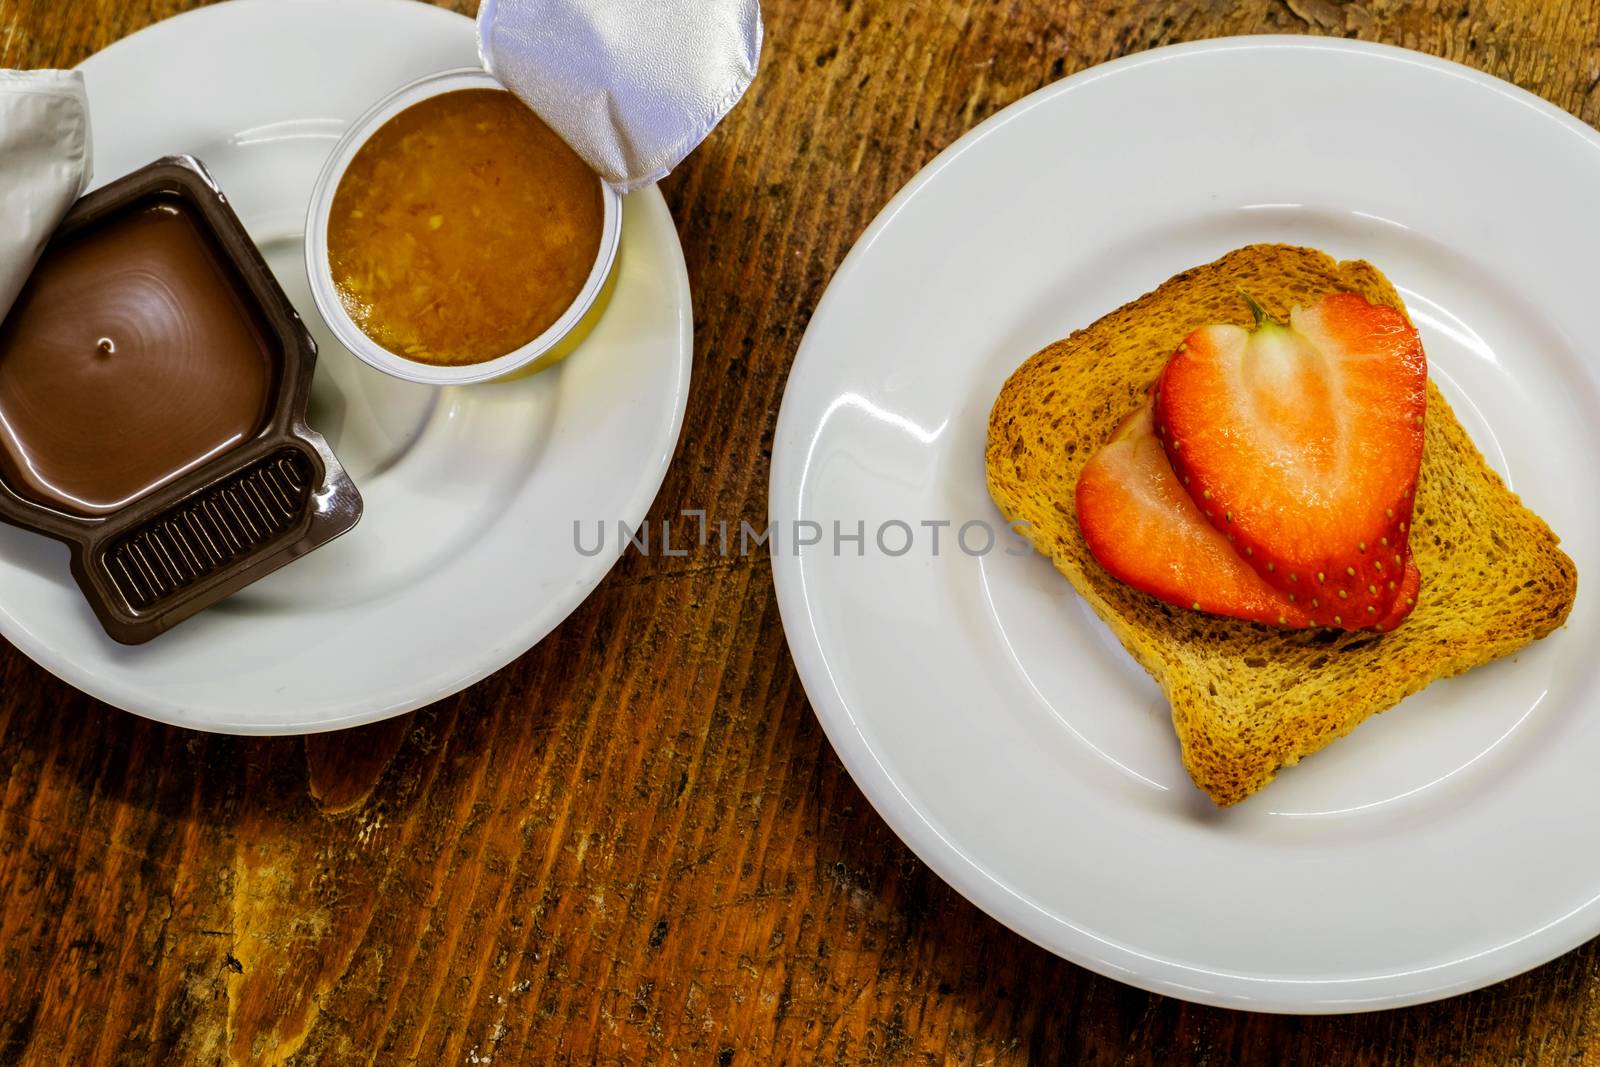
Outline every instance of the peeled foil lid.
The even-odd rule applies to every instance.
[[[755,76],[763,36],[758,0],[482,0],[478,15],[479,52],[485,67],[532,109],[608,183],[626,192],[661,179],[696,147],[737,102]]]
[[[91,172],[91,147],[88,106],[82,73],[74,71],[47,70],[31,71],[0,70],[0,203],[5,205],[0,214],[0,319],[9,311],[62,217],[88,184]]]

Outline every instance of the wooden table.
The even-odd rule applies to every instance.
[[[1355,1018],[1283,1019],[1189,1006],[1101,979],[1035,948],[968,905],[905,850],[851,784],[814,721],[785,648],[767,559],[628,555],[581,609],[535,650],[462,695],[374,728],[308,739],[242,740],[154,726],[79,695],[4,645],[0,661],[0,1063],[700,1063],[1343,1062],[1563,1062],[1600,1056],[1600,959],[1593,943],[1514,981],[1442,1004]],[[691,506],[762,526],[773,426],[788,366],[812,308],[849,245],[888,197],[940,149],[988,114],[1061,76],[1127,53],[1184,39],[1265,31],[1351,34],[1440,54],[1514,81],[1593,123],[1600,122],[1600,6],[1575,0],[1220,0],[1023,2],[766,0],[768,34],[761,75],[744,104],[664,186],[686,249],[697,309],[694,387],[676,459],[651,515],[658,520]],[[68,66],[144,24],[196,5],[186,0],[0,0],[0,67]]]

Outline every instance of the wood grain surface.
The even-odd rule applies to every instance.
[[[785,648],[767,559],[630,555],[544,644],[464,694],[378,727],[310,739],[244,740],[163,728],[97,704],[0,645],[0,1063],[303,1064],[811,1063],[1572,1063],[1600,1059],[1600,952],[1591,944],[1511,982],[1432,1006],[1350,1018],[1276,1018],[1195,1007],[1130,989],[1052,958],[969,906],[906,851],[853,786],[816,724]],[[728,121],[664,185],[687,255],[697,311],[694,382],[685,429],[653,518],[694,507],[764,526],[769,450],[784,379],[808,317],[844,253],[881,205],[941,148],[994,110],[1064,75],[1130,52],[1181,40],[1253,32],[1327,32],[1403,44],[1508,78],[1592,123],[1600,122],[1600,7],[1589,0],[1065,0],[1061,2],[766,0],[767,44],[758,81]],[[0,0],[0,67],[67,66],[148,23],[196,5],[185,0]]]

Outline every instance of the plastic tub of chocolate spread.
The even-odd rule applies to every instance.
[[[80,199],[64,219],[0,329],[0,519],[68,543],[73,575],[108,634],[122,643],[142,643],[353,527],[362,513],[361,497],[322,437],[306,427],[305,413],[316,355],[314,342],[214,182],[196,160],[174,156],[138,170]]]

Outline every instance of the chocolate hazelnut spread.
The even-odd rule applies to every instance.
[[[0,477],[21,496],[74,514],[107,514],[256,435],[265,423],[275,389],[275,359],[266,334],[239,290],[240,284],[185,202],[173,196],[143,199],[47,250],[0,330]]]

